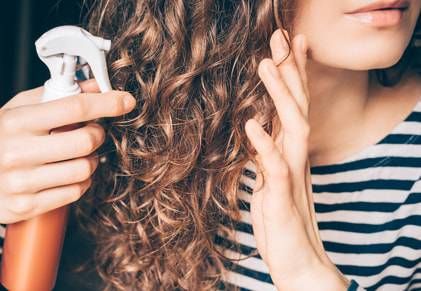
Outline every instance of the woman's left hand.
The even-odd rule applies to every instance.
[[[283,32],[279,29],[273,33],[270,42],[272,59],[266,58],[259,63],[258,73],[274,103],[279,117],[279,131],[270,136],[255,119],[248,120],[245,126],[246,134],[257,152],[258,169],[256,183],[251,202],[251,217],[254,235],[259,253],[267,265],[274,284],[280,291],[299,290],[346,290],[349,282],[330,260],[325,251],[320,237],[315,215],[308,155],[308,141],[310,130],[308,121],[309,97],[306,72],[307,50],[306,38],[302,35],[297,35],[292,42],[292,51],[280,65],[275,65],[283,60],[288,52],[288,47]],[[263,178],[265,182],[262,186]]]

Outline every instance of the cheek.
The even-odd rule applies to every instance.
[[[311,15],[307,15],[307,19],[302,18],[296,27],[297,33],[302,33],[306,35],[313,60],[320,63],[331,67],[355,70],[364,70],[377,69],[391,67],[399,61],[408,45],[410,41],[416,22],[418,16],[413,14],[404,19],[399,26],[382,29],[376,28],[346,19],[343,15],[337,14],[335,15],[326,15],[322,18],[312,19]]]

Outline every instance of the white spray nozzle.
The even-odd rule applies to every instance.
[[[61,26],[52,29],[42,35],[35,43],[38,55],[42,61],[46,64],[50,71],[51,75],[51,79],[46,82],[45,90],[43,100],[47,101],[79,93],[80,89],[75,81],[76,69],[76,64],[78,56],[84,62],[88,63],[102,93],[112,89],[108,76],[105,54],[111,48],[111,41],[93,35],[87,31],[77,26]],[[87,73],[85,69],[84,73]]]

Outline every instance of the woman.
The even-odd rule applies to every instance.
[[[415,70],[415,32],[421,9],[421,1],[372,1],[368,3],[356,0],[242,1],[203,0],[193,1],[109,1],[95,1],[90,20],[90,32],[114,40],[109,59],[113,88],[130,92],[137,98],[137,106],[128,115],[102,124],[107,130],[107,141],[100,152],[109,154],[109,159],[96,171],[93,186],[80,205],[83,223],[97,241],[96,266],[108,289],[129,290],[205,290],[239,288],[255,290],[341,290],[370,289],[399,290],[417,288],[420,253],[419,195],[421,170],[419,164],[421,153],[418,138],[421,132],[421,81]],[[31,204],[15,221],[45,210],[35,210]],[[100,129],[89,128],[97,134],[95,145],[103,144]],[[96,113],[77,121],[91,120],[100,116],[99,104]],[[113,115],[105,110],[103,116],[116,116],[129,112],[121,110]],[[85,92],[95,92],[94,84],[88,83]]]

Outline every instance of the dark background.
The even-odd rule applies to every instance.
[[[70,24],[81,24],[83,20],[83,14],[87,11],[82,7],[83,0],[14,0],[10,1],[2,1],[0,9],[0,30],[1,34],[0,47],[0,107],[8,100],[18,92],[40,86],[50,77],[47,68],[37,57],[34,43],[38,37],[51,28],[59,25]]]
[[[82,25],[86,10],[82,4],[84,0],[12,0],[1,2],[0,13],[0,107],[18,92],[40,86],[49,78],[49,73],[47,68],[37,57],[34,43],[38,37],[51,28],[65,24]],[[86,291],[101,290],[99,278],[94,271],[78,273],[73,272],[74,268],[81,262],[87,262],[93,251],[92,245],[78,228],[72,212],[67,230],[55,291]],[[0,290],[4,290],[0,285]]]

